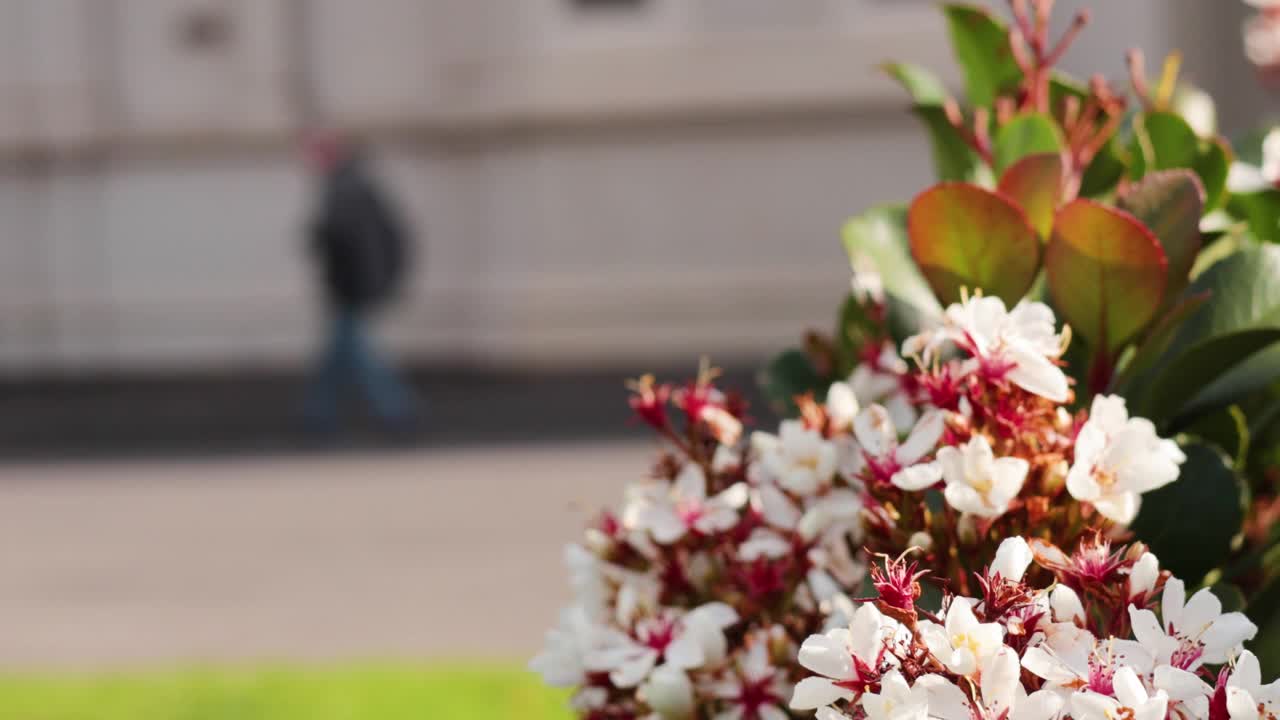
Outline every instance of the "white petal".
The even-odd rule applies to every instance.
[[[937,484],[942,478],[942,471],[936,463],[927,463],[914,465],[899,471],[892,476],[891,480],[892,484],[901,489],[911,492],[923,490]]]
[[[1015,536],[1002,541],[996,552],[995,558],[990,568],[993,573],[998,573],[1007,580],[1020,581],[1033,559],[1030,548],[1026,541],[1020,536]]]
[[[1006,354],[1016,365],[1007,375],[1009,380],[1028,392],[1046,398],[1055,403],[1065,403],[1069,396],[1069,386],[1066,375],[1061,368],[1053,363],[1043,355],[1014,345],[1006,349]]]
[[[920,419],[896,454],[897,461],[903,465],[912,465],[935,448],[945,429],[945,414],[938,410],[930,410]]]
[[[689,500],[702,500],[706,498],[706,477],[700,465],[689,461],[682,469],[674,481],[674,490],[681,498]]]
[[[1140,497],[1137,493],[1129,492],[1116,493],[1118,494],[1105,495],[1093,501],[1095,508],[1105,517],[1119,524],[1126,525],[1130,524],[1137,515],[1140,507]]]
[[[1082,622],[1086,619],[1084,610],[1080,599],[1077,593],[1069,587],[1064,585],[1056,585],[1050,595],[1050,601],[1054,617],[1059,622]]]
[[[799,650],[798,659],[800,665],[820,675],[839,680],[846,680],[854,678],[854,671],[848,647],[849,635],[848,630],[838,629],[829,632],[825,635],[814,635],[806,639]]]
[[[878,405],[872,405],[859,413],[855,419],[854,426],[855,437],[860,445],[866,452],[875,457],[882,457],[888,454],[896,445],[896,432],[886,410]]]
[[[1204,661],[1211,664],[1220,664],[1239,654],[1242,645],[1256,636],[1259,628],[1240,612],[1232,612],[1220,616],[1202,638],[1205,645]]]
[[[790,702],[790,707],[795,710],[810,710],[830,705],[841,700],[850,700],[854,697],[851,691],[838,687],[830,680],[824,678],[810,677],[800,681],[796,686]]]
[[[1236,687],[1227,687],[1227,707],[1231,720],[1253,720],[1261,717],[1254,699],[1250,693],[1242,688]]]
[[[1114,673],[1113,680],[1114,691],[1117,699],[1122,705],[1133,708],[1137,708],[1149,699],[1145,688],[1133,669],[1128,667],[1121,667]]]

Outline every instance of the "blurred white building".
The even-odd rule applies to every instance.
[[[849,274],[837,235],[844,218],[871,204],[909,199],[930,178],[927,147],[901,93],[874,69],[886,57],[942,68],[949,63],[949,45],[933,2],[912,0],[0,0],[0,368],[12,372],[295,364],[308,350],[316,316],[301,232],[310,200],[294,151],[294,130],[312,110],[373,140],[385,176],[423,237],[415,291],[389,328],[400,347],[420,361],[526,366],[618,362],[633,366],[699,354],[756,356],[792,340],[804,325],[827,325]],[[1121,49],[1133,43],[1157,52],[1182,39],[1206,83],[1222,85],[1236,66],[1238,18],[1223,0],[1095,0],[1098,21],[1071,58],[1074,66],[1119,74]]]

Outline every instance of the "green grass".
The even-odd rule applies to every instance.
[[[371,665],[347,668],[226,670],[199,670],[78,676],[32,675],[0,675],[0,719],[13,720],[567,720],[564,693],[544,688],[536,676],[516,668],[470,667],[409,667],[402,665]]]

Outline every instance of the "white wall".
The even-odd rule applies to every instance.
[[[307,353],[318,317],[301,235],[309,190],[292,154],[292,131],[304,110],[297,61],[309,58],[314,99],[323,115],[373,137],[383,175],[425,239],[423,265],[410,298],[387,330],[398,346],[423,361],[534,365],[609,362],[635,366],[697,357],[762,354],[792,340],[807,326],[827,327],[848,277],[837,231],[846,217],[874,203],[906,200],[929,180],[928,150],[897,89],[873,69],[888,56],[945,68],[949,51],[931,3],[817,0],[694,4],[657,0],[647,21],[574,17],[566,0],[313,0],[300,53],[291,0],[117,0],[114,18],[98,0],[0,0],[0,362],[0,370],[45,372],[79,368],[220,367],[296,364]],[[1119,77],[1123,47],[1134,41],[1158,47],[1169,35],[1157,0],[1107,4],[1069,64]],[[195,53],[174,38],[191,12],[227,12],[231,42]]]

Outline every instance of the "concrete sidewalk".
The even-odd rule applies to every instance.
[[[647,472],[652,446],[618,444],[466,449],[395,455],[342,456],[223,461],[0,466],[0,669],[91,668],[269,660],[525,658],[535,650],[568,591],[559,552],[598,508],[619,501],[623,484]]]

